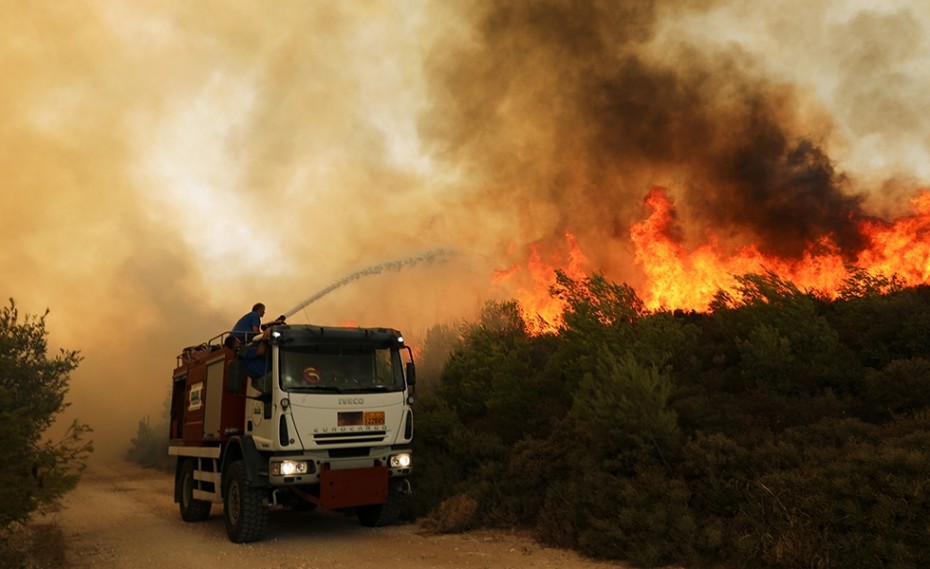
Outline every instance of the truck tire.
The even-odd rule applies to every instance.
[[[256,541],[262,538],[267,524],[269,512],[264,502],[264,491],[250,486],[247,479],[245,463],[239,460],[230,464],[226,472],[226,479],[224,497],[225,523],[228,536],[233,543],[244,543]]]
[[[179,507],[182,520],[189,522],[201,521],[208,518],[212,506],[211,502],[193,498],[193,490],[196,484],[194,477],[194,461],[190,459],[183,460],[177,483],[180,485],[180,494]]]
[[[401,495],[399,485],[395,483],[390,483],[388,490],[388,494],[387,501],[382,504],[362,506],[356,507],[356,514],[361,525],[368,527],[381,527],[396,524],[400,517],[401,505]]]

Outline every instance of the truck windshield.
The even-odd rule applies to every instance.
[[[323,345],[305,346],[286,345],[281,348],[279,359],[282,388],[289,391],[371,392],[380,391],[402,391],[404,387],[403,368],[399,350],[366,346]]]

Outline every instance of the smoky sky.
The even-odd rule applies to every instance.
[[[414,343],[432,324],[476,317],[486,300],[514,293],[493,275],[526,262],[534,245],[564,250],[566,232],[572,233],[592,269],[620,282],[637,280],[628,229],[644,217],[643,200],[653,186],[669,188],[685,247],[702,243],[711,235],[734,248],[751,242],[767,253],[797,257],[808,243],[829,235],[850,256],[862,245],[855,220],[907,214],[907,199],[930,181],[929,7],[917,0],[876,6],[864,1],[554,1],[517,2],[413,0],[282,2],[141,0],[130,4],[100,0],[0,2],[0,69],[6,81],[0,95],[0,237],[1,293],[16,300],[22,314],[49,310],[50,345],[80,350],[85,358],[73,376],[69,414],[91,424],[100,448],[118,451],[131,438],[141,417],[159,417],[177,352],[225,330],[257,301],[275,315],[367,267],[398,261],[404,268],[351,281],[297,312],[293,321],[399,327]],[[445,263],[403,265],[403,261],[436,250],[455,252]]]
[[[668,183],[698,227],[713,227],[724,236],[736,236],[738,244],[756,244],[762,252],[789,258],[799,258],[809,245],[829,236],[849,259],[865,245],[856,224],[870,213],[862,208],[869,188],[855,187],[838,167],[825,145],[838,135],[827,112],[811,95],[812,85],[797,85],[769,75],[761,58],[736,44],[700,45],[682,40],[665,45],[657,55],[655,41],[664,17],[714,9],[723,2],[554,2],[492,3],[476,16],[473,34],[459,48],[437,54],[429,63],[440,93],[426,129],[437,141],[437,152],[448,154],[450,161],[474,164],[475,175],[487,183],[476,201],[516,204],[538,201],[557,204],[560,226],[576,232],[593,227],[602,234],[618,226],[621,240],[638,211],[635,207],[650,183]],[[914,48],[915,21],[903,10],[894,15],[858,14],[847,25],[856,42],[893,43],[894,23],[904,28]],[[859,60],[839,62],[836,74],[854,74]],[[871,75],[859,74],[861,84],[874,84]],[[818,32],[815,23],[808,24],[810,34]]]

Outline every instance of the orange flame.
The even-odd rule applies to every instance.
[[[835,298],[848,274],[847,265],[834,242],[828,236],[809,246],[801,259],[792,260],[762,255],[755,246],[745,247],[730,255],[722,254],[713,237],[705,244],[690,252],[670,236],[674,215],[673,204],[663,188],[653,188],[644,202],[653,211],[647,219],[631,227],[631,239],[636,247],[635,262],[642,267],[646,280],[640,295],[648,308],[706,310],[717,290],[732,292],[735,286],[734,275],[770,271],[792,282],[803,290],[811,289]],[[873,221],[860,222],[860,231],[872,244],[859,254],[854,265],[871,273],[887,276],[897,275],[905,286],[927,283],[930,271],[930,192],[925,192],[911,201],[916,214],[889,224]]]
[[[869,245],[852,259],[844,255],[829,235],[810,245],[799,259],[788,259],[763,254],[756,246],[750,245],[730,253],[724,252],[712,234],[702,245],[689,250],[673,236],[675,213],[673,203],[665,189],[656,187],[645,197],[645,207],[651,211],[647,218],[629,228],[631,240],[635,247],[634,263],[641,269],[644,279],[636,292],[649,310],[676,309],[706,311],[718,290],[734,293],[737,282],[734,277],[751,273],[771,272],[805,290],[812,290],[831,298],[836,298],[850,275],[850,267],[865,270],[876,276],[893,277],[904,287],[930,283],[930,190],[924,190],[911,200],[912,214],[888,223],[871,219],[859,222],[859,231]],[[557,330],[562,323],[563,303],[550,295],[549,289],[555,282],[555,269],[560,268],[568,277],[580,281],[588,276],[589,263],[572,234],[565,233],[565,247],[551,246],[544,251],[542,243],[531,244],[527,263],[496,271],[494,282],[505,287],[520,304],[532,333],[537,334]]]
[[[548,289],[555,284],[557,267],[573,279],[581,280],[586,276],[588,268],[587,259],[577,244],[573,234],[565,232],[565,249],[551,248],[544,253],[539,243],[530,244],[530,252],[528,260],[525,265],[516,265],[510,268],[496,271],[494,278],[494,283],[507,286],[519,303],[532,334],[538,334],[556,330],[561,325],[564,302],[551,296]]]
[[[882,224],[878,222],[867,222],[863,224],[864,232],[871,237],[871,246],[860,254],[858,262],[859,266],[867,268],[872,272],[879,272],[886,275],[897,274],[906,286],[911,286],[928,283],[930,279],[930,191],[925,191],[910,200],[915,214],[902,218],[891,224]]]

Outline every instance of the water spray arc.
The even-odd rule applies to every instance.
[[[445,249],[434,249],[421,254],[398,260],[384,262],[356,271],[332,283],[299,303],[283,314],[287,319],[300,310],[333,291],[345,285],[367,276],[380,274],[386,272],[396,272],[421,264],[440,264],[448,261],[457,255],[457,251]]]

